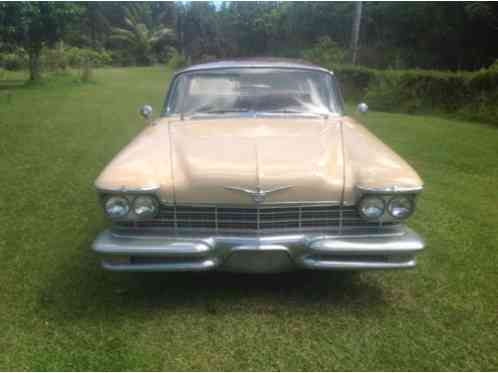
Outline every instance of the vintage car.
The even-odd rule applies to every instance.
[[[211,62],[188,67],[173,76],[160,118],[151,120],[152,107],[145,105],[140,112],[148,119],[144,130],[110,162],[97,179],[95,184],[104,212],[112,222],[111,227],[96,237],[93,248],[101,256],[104,269],[119,271],[196,271],[219,270],[239,272],[278,272],[296,269],[349,270],[406,268],[415,267],[416,254],[424,248],[423,240],[403,223],[414,212],[416,198],[423,188],[422,180],[407,163],[353,118],[345,115],[341,93],[335,76],[331,71],[305,62],[275,59],[243,59]],[[366,104],[359,104],[359,111],[366,111]]]

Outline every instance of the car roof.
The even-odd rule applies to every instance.
[[[177,72],[177,74],[188,72],[203,70],[234,68],[251,68],[255,67],[260,68],[278,68],[301,69],[314,70],[326,72],[329,72],[329,70],[303,60],[280,58],[273,58],[266,57],[262,58],[247,58],[233,59],[219,60],[190,66]]]

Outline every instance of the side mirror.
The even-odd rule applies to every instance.
[[[140,108],[139,112],[145,119],[150,120],[151,114],[152,116],[153,108],[149,105],[145,105]]]
[[[357,110],[360,113],[366,113],[368,110],[368,105],[365,103],[363,102],[359,104],[358,103]]]

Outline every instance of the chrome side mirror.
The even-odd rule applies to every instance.
[[[153,110],[153,108],[149,105],[145,105],[140,108],[139,112],[146,120],[150,120]]]
[[[363,102],[359,104],[358,103],[357,110],[360,113],[366,113],[368,110],[368,105],[365,103]]]

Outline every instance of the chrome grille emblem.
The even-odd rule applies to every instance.
[[[230,190],[240,191],[249,194],[252,199],[253,199],[254,203],[259,204],[263,203],[266,199],[266,196],[271,193],[291,188],[293,186],[282,186],[270,189],[262,189],[258,186],[256,189],[252,189],[232,186],[226,186],[225,189]]]

